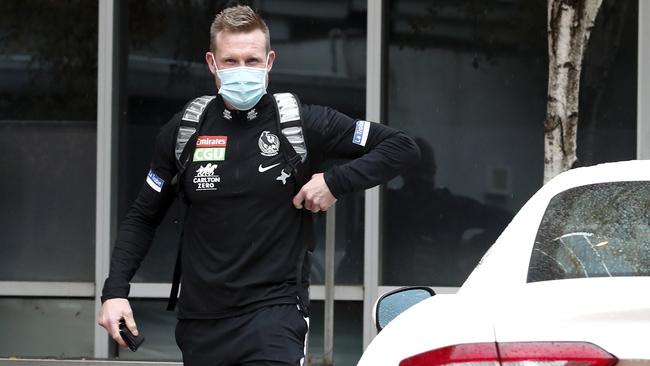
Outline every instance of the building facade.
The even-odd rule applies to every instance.
[[[329,105],[353,117],[389,124],[414,136],[423,153],[420,164],[382,186],[340,198],[334,210],[316,216],[318,243],[311,272],[313,308],[309,348],[313,365],[333,348],[334,364],[353,365],[374,335],[371,308],[379,295],[402,285],[428,285],[440,293],[454,292],[515,213],[542,184],[547,75],[546,0],[336,0],[245,0],[266,18],[277,59],[270,74],[269,92],[292,91],[307,103]],[[216,93],[214,82],[202,58],[209,41],[208,28],[215,14],[232,1],[132,0],[2,0],[0,10],[0,250],[0,357],[116,358],[123,360],[180,360],[174,340],[175,314],[165,311],[178,240],[178,205],[172,206],[157,233],[152,248],[132,282],[131,300],[139,328],[148,339],[138,353],[116,349],[96,320],[116,229],[144,181],[158,128],[195,96]],[[643,0],[604,0],[585,58],[581,88],[578,156],[581,165],[650,157],[650,75],[649,4]],[[334,312],[326,305],[327,278],[333,278]],[[330,244],[333,252],[328,258],[325,253]],[[323,336],[333,329],[333,340]],[[62,335],[75,334],[76,342]]]

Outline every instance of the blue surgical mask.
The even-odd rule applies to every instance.
[[[217,71],[217,75],[221,81],[221,85],[218,93],[229,103],[236,108],[240,110],[247,110],[253,108],[259,101],[266,92],[266,82],[268,59],[267,57],[267,64],[264,68],[248,67],[239,67],[224,69],[217,69],[216,62],[214,66]]]

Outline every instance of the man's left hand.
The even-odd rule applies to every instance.
[[[337,200],[330,191],[324,179],[323,173],[319,173],[313,175],[310,181],[304,185],[293,199],[293,205],[298,209],[302,209],[303,207],[315,213],[321,211],[325,211],[331,207]]]

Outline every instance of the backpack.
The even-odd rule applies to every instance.
[[[273,97],[276,114],[276,127],[281,133],[277,134],[280,139],[280,151],[285,160],[284,171],[296,181],[297,191],[311,178],[306,143],[302,127],[302,114],[298,97],[291,93],[274,93]],[[205,110],[217,96],[201,96],[189,102],[185,108],[177,131],[174,151],[177,171],[171,182],[179,198],[187,207],[187,202],[183,196],[181,184],[183,176],[195,149],[199,131],[205,118]],[[181,231],[178,250],[169,300],[167,310],[174,310],[178,295],[181,275],[181,258],[183,231]],[[305,252],[303,251],[299,256],[296,285],[298,305],[305,316],[308,316],[308,309],[301,297],[301,283]],[[304,231],[302,236],[308,250],[313,248],[313,231],[311,214],[303,212]]]

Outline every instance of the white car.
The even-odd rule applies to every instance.
[[[417,288],[401,289],[380,299],[376,305],[376,323],[380,332],[367,348],[359,362],[358,366],[398,365],[402,366],[445,365],[497,366],[508,364],[514,366],[575,366],[650,366],[650,161],[638,160],[574,169],[559,175],[539,190],[524,206],[485,255],[456,294],[429,295],[429,289]]]

